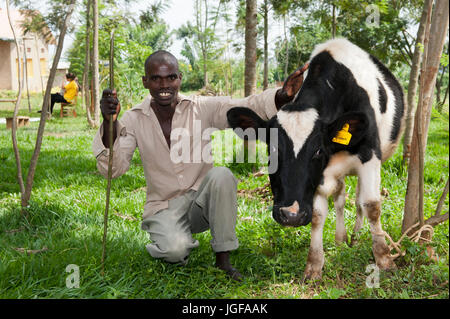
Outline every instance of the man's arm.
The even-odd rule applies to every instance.
[[[109,121],[114,120],[114,133],[113,144],[114,150],[113,157],[113,170],[112,174],[113,178],[123,175],[129,168],[137,143],[132,129],[133,125],[133,121],[127,113],[123,116],[122,120],[116,120],[120,110],[120,105],[116,93],[109,90],[104,90],[102,96],[100,103],[100,107],[102,111],[103,122],[93,141],[92,149],[97,161],[97,167],[99,171],[103,176],[107,177],[109,151],[110,147],[109,140]]]
[[[120,104],[117,98],[117,92],[114,90],[105,89],[102,94],[102,98],[100,101],[100,106],[103,119],[104,127],[109,127],[109,122],[111,119],[111,117],[114,122],[113,129],[113,142],[117,139],[117,118],[120,111]],[[110,141],[109,137],[110,133],[109,130],[104,130],[102,138],[103,143],[106,148],[110,148],[109,141]]]
[[[304,65],[292,73],[286,80],[282,88],[276,89],[268,89],[259,94],[252,95],[242,99],[233,99],[229,97],[202,97],[198,99],[201,112],[205,112],[211,126],[220,129],[229,128],[226,115],[229,109],[236,106],[247,107],[256,112],[262,119],[267,120],[274,116],[281,107],[292,100],[299,90],[303,82],[303,74],[309,65]]]

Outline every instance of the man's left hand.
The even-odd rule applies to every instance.
[[[291,101],[297,93],[301,87],[303,82],[303,73],[309,68],[309,63],[306,64],[299,68],[288,76],[283,85],[282,89],[277,91],[275,100],[278,110],[283,105]]]

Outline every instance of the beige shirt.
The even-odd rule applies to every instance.
[[[168,200],[181,195],[192,189],[197,190],[206,174],[214,166],[209,160],[205,162],[201,154],[211,145],[211,128],[222,129],[229,128],[226,113],[231,108],[237,106],[249,107],[265,120],[269,119],[277,113],[275,102],[275,94],[278,88],[274,88],[242,99],[233,99],[229,97],[179,96],[180,101],[176,107],[172,122],[171,147],[168,146],[157,118],[153,110],[150,106],[151,95],[147,96],[142,103],[125,112],[120,120],[116,121],[118,136],[114,143],[113,162],[113,178],[123,175],[129,168],[136,146],[139,150],[147,186],[146,202],[143,215],[144,219],[163,209],[168,208]],[[102,139],[104,128],[102,124],[93,141],[92,149],[97,161],[98,170],[103,176],[107,177],[109,149],[105,148]],[[183,131],[190,134],[188,145],[190,149],[189,158],[179,159],[187,153],[182,151],[182,145],[183,134],[175,134]],[[202,138],[193,138],[200,135]]]

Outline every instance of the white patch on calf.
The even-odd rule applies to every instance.
[[[311,133],[314,127],[315,123],[319,116],[316,110],[311,108],[304,111],[293,112],[279,111],[277,114],[278,121],[281,126],[292,141],[294,146],[293,148],[294,154],[296,157],[304,144],[306,140]]]
[[[328,197],[334,194],[337,189],[338,185],[338,180],[343,178],[347,175],[352,175],[356,173],[357,169],[361,164],[360,158],[356,155],[350,155],[347,151],[343,151],[335,154],[331,157],[327,166],[323,173],[323,183],[318,186],[317,192],[323,196]]]
[[[358,167],[358,173],[360,189],[359,199],[358,199],[360,203],[364,204],[364,203],[380,201],[380,193],[381,175],[380,177],[381,164],[380,160],[375,156],[373,155],[371,160],[363,164]]]

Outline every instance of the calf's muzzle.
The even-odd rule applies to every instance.
[[[309,224],[311,220],[312,213],[312,209],[300,209],[300,206],[297,200],[292,205],[288,206],[274,205],[273,210],[273,217],[277,222],[283,226],[296,227],[303,226]]]

